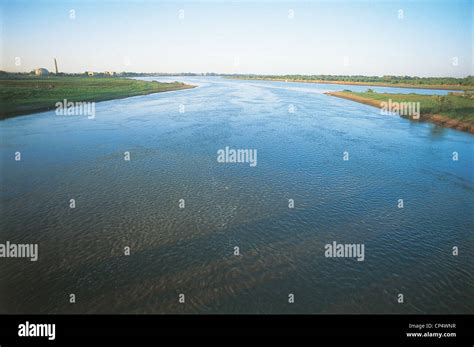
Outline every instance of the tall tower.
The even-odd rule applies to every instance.
[[[55,66],[55,70],[56,76],[58,74],[58,70],[57,61],[55,57],[54,59]]]

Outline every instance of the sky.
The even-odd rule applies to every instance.
[[[280,74],[398,75],[463,77],[473,74],[473,0],[423,1],[366,1],[351,0],[321,1],[190,1],[186,2],[168,1],[22,1],[0,0],[0,70],[26,72],[41,67],[54,70],[53,58],[57,58],[60,72],[109,71],[161,72],[195,72]]]

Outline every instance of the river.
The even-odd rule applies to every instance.
[[[474,176],[473,135],[427,123],[417,123],[395,116],[383,115],[375,108],[322,94],[331,90],[365,90],[370,87],[220,79],[220,77],[174,77],[157,79],[193,83],[197,88],[97,103],[95,119],[82,116],[58,116],[52,111],[0,121],[1,141],[1,221],[0,242],[39,244],[39,260],[0,258],[0,313],[474,313]],[[365,245],[364,261],[353,258],[325,257],[325,246],[333,243]],[[225,148],[257,150],[257,164],[218,162],[217,151]],[[447,92],[373,87],[375,91],[443,94]],[[15,161],[15,152],[21,152],[21,161]],[[124,152],[129,152],[130,160],[124,160]],[[459,255],[453,255],[453,247],[458,247]]]

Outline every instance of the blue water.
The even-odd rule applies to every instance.
[[[324,91],[349,89],[363,91],[370,87],[259,81],[242,81],[211,77],[173,77],[156,79],[166,81],[179,80],[199,86],[193,89],[97,103],[95,120],[82,116],[58,116],[51,111],[1,121],[1,221],[0,242],[39,243],[39,259],[36,263],[25,259],[0,259],[0,313],[403,313],[474,313],[474,178],[473,135],[380,113],[376,108],[325,95]],[[335,241],[339,243],[357,243],[365,245],[365,260],[325,257],[324,246]],[[258,150],[258,164],[254,167],[244,163],[218,163],[217,151],[226,147]],[[376,91],[446,94],[440,91],[371,87]],[[76,304],[69,304],[69,293],[76,294]],[[76,199],[76,209],[69,209],[69,199]],[[22,161],[13,160],[16,151],[22,152]],[[177,295],[185,293],[185,303],[180,305]],[[295,303],[288,304],[288,294],[295,294]],[[396,302],[399,293],[404,294],[404,304]],[[398,199],[404,199],[404,209],[397,208]],[[452,255],[453,246],[459,247],[459,256]],[[458,152],[459,161],[452,161],[452,152]],[[131,161],[124,161],[125,151],[130,152]],[[185,208],[179,209],[179,199],[185,199]],[[130,247],[131,253],[125,257],[123,247]],[[349,152],[349,161],[343,161],[343,152]],[[294,209],[288,207],[289,198],[295,201]],[[233,255],[237,245],[241,256]]]

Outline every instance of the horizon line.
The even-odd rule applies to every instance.
[[[208,74],[230,76],[240,76],[244,75],[251,76],[282,76],[280,77],[289,76],[322,76],[345,77],[400,77],[427,78],[444,78],[463,79],[471,77],[474,77],[474,75],[468,74],[463,77],[445,76],[428,76],[406,75],[374,75],[352,74],[323,74],[285,73],[264,74],[254,73],[223,73],[210,71],[206,72],[193,72],[189,71],[179,72],[146,72],[128,71],[124,70],[120,71],[112,70],[105,70],[101,71],[97,70],[85,70],[81,72],[58,72],[58,74],[84,74],[88,72],[101,73],[109,72],[139,74],[148,74],[177,75],[189,74],[198,75],[206,75]],[[43,67],[39,67],[29,71],[14,71],[0,70],[0,73],[17,74],[29,74]],[[47,69],[50,74],[55,75],[56,73]]]

